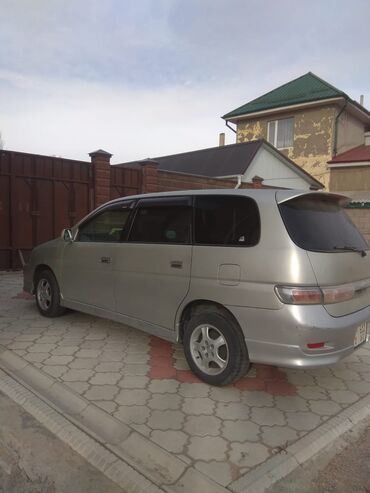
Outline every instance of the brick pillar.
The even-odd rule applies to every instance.
[[[253,189],[254,188],[258,189],[262,188],[262,182],[265,180],[257,175],[252,178]]]
[[[94,206],[95,208],[106,202],[110,200],[110,159],[113,155],[103,150],[99,149],[99,150],[89,153],[91,160],[93,171],[94,202]]]
[[[142,175],[142,180],[141,193],[150,193],[158,191],[158,162],[148,159],[140,162]]]

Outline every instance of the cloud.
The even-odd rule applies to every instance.
[[[6,147],[31,152],[47,153],[81,158],[94,148],[105,147],[121,161],[217,145],[217,133],[225,129],[221,115],[279,85],[310,70],[356,98],[365,93],[365,100],[370,106],[369,69],[370,47],[367,39],[370,4],[367,0],[356,0],[350,4],[344,0],[311,1],[203,0],[140,0],[104,0],[2,0],[0,22],[0,127]],[[227,130],[228,143],[234,142],[234,135]]]
[[[220,98],[225,100],[229,88],[219,88],[179,86],[158,88],[123,88],[78,80],[60,83],[55,80],[49,80],[33,78],[24,79],[14,74],[7,74],[7,80],[14,84],[13,97],[2,105],[2,116],[6,124],[3,132],[6,148],[30,152],[62,155],[66,157],[86,159],[88,152],[101,147],[114,154],[114,162],[119,162],[217,145],[218,133],[225,130],[224,122],[217,116],[221,111]],[[29,92],[27,98],[16,97],[16,93],[21,94],[25,86]],[[229,143],[234,142],[234,135],[228,135]],[[5,77],[0,72],[0,86]]]

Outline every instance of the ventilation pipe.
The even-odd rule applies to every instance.
[[[219,145],[220,147],[225,146],[225,133],[220,133],[219,136]]]
[[[363,106],[364,106],[364,95],[360,95],[360,105]]]

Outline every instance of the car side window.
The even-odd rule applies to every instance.
[[[244,246],[251,247],[258,243],[260,235],[260,220],[258,208],[255,201],[249,197],[220,195],[216,196],[205,195],[203,196],[197,196],[194,203],[195,211],[195,244],[206,245],[215,245]]]
[[[186,197],[174,198],[152,199],[146,199],[142,200],[138,203],[136,215],[129,235],[128,241],[132,242],[155,243],[163,243],[186,244],[190,243],[191,237],[191,223],[192,211],[190,199]]]
[[[96,215],[90,220],[89,220],[80,227],[76,241],[85,242],[119,242],[123,237],[131,210],[126,206],[121,205],[104,210]]]

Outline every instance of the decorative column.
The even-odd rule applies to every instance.
[[[158,191],[158,163],[153,160],[147,159],[140,162],[142,174],[142,180],[141,193],[150,193]]]
[[[110,200],[110,159],[113,155],[101,149],[90,153],[89,153],[93,170],[94,205],[95,208]]]

